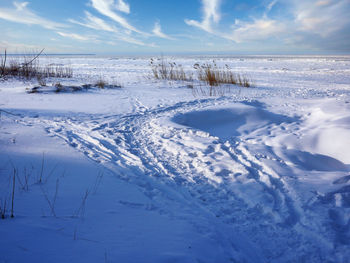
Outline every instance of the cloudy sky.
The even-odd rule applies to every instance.
[[[15,52],[45,48],[47,53],[93,53],[97,54],[140,53],[223,53],[246,54],[350,54],[350,0],[50,0],[30,0],[25,2],[8,0],[0,0],[0,48]]]

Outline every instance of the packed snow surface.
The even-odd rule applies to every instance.
[[[78,92],[27,94],[27,90],[37,85],[36,80],[29,81],[10,79],[0,81],[0,204],[2,208],[7,201],[6,218],[0,221],[0,262],[350,262],[350,56],[340,56],[172,57],[166,58],[184,66],[185,71],[194,72],[193,64],[215,61],[219,66],[227,65],[236,72],[248,76],[256,83],[253,88],[223,87],[222,96],[208,97],[206,83],[156,80],[152,76],[148,57],[49,57],[40,58],[43,64],[68,65],[74,69],[73,79],[47,79],[48,87],[57,83],[68,85],[92,84],[101,79],[123,88],[111,89],[94,89]],[[14,174],[16,179],[14,205],[14,218],[10,218],[12,188]]]

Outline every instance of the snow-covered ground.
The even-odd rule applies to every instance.
[[[256,82],[253,88],[232,87],[221,97],[206,97],[202,91],[206,89],[204,84],[156,80],[152,78],[148,58],[86,57],[69,57],[42,57],[40,63],[69,65],[74,71],[73,79],[47,80],[49,86],[58,82],[64,85],[92,84],[101,78],[110,83],[123,85],[120,89],[91,90],[72,93],[45,93],[29,94],[25,91],[38,84],[34,81],[8,80],[0,82],[0,109],[7,112],[1,112],[0,129],[0,204],[7,202],[7,217],[0,221],[0,262],[350,262],[350,56],[173,57],[168,59],[184,66],[185,70],[193,71],[193,64],[215,61],[220,66],[228,65],[237,72],[248,76]],[[14,218],[10,218],[12,182],[14,172],[16,176],[14,207]]]

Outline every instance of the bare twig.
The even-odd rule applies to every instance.
[[[82,201],[80,206],[76,211],[73,216],[74,217],[78,217],[79,215],[82,219],[83,218],[85,213],[86,201],[90,193],[90,191],[91,190],[87,189],[84,194],[82,198]]]
[[[15,114],[5,110],[0,109],[0,113],[3,112],[10,115],[22,117],[23,116],[19,114]]]
[[[44,152],[42,158],[41,170],[40,174],[39,183],[42,183],[42,179],[44,167]]]
[[[7,201],[5,197],[4,201],[3,203],[1,199],[0,202],[0,208],[1,218],[4,219],[5,219],[6,215],[7,203]]]
[[[33,59],[26,63],[23,63],[21,67],[23,67],[27,66],[37,59],[43,52],[45,49],[44,47]]]
[[[41,185],[41,189],[46,200],[47,201],[51,211],[51,213],[54,217],[58,217],[56,215],[55,208],[55,204],[57,199],[59,184],[59,179],[57,179],[56,182],[56,187],[54,196],[52,200],[50,200],[47,193]]]
[[[98,189],[100,185],[104,175],[103,172],[99,172],[98,176],[96,178],[94,185],[92,189],[92,193],[95,194],[96,194]]]
[[[25,180],[23,190],[28,191],[29,189],[29,176],[31,175],[27,174],[27,170],[28,169],[24,168],[24,182]]]
[[[15,217],[14,216],[14,204],[15,188],[15,183],[16,179],[15,181],[17,171],[18,170],[14,169],[13,180],[13,182],[12,187],[13,185],[12,191],[11,206],[11,218]]]
[[[48,180],[53,174],[57,168],[59,164],[60,163],[56,163],[56,164],[47,175],[45,179],[45,184]],[[63,176],[64,176],[66,171],[64,171],[62,175]]]

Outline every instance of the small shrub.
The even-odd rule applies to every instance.
[[[95,83],[95,86],[99,88],[100,89],[104,89],[108,84],[106,81],[101,78]]]
[[[82,86],[83,88],[88,87],[87,89],[92,87],[96,87],[100,89],[117,89],[122,88],[122,85],[115,82],[114,83],[110,83],[105,80],[101,77],[100,77],[98,81],[93,85],[86,84]]]

